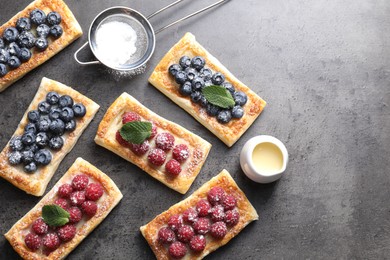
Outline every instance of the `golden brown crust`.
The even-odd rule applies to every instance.
[[[5,29],[10,26],[15,26],[18,19],[22,17],[29,17],[29,13],[36,8],[43,10],[46,14],[52,11],[58,12],[61,16],[62,20],[60,25],[63,29],[63,33],[61,37],[55,40],[48,39],[49,41],[49,46],[46,50],[42,52],[32,49],[32,56],[30,60],[24,63],[17,69],[9,71],[5,76],[0,78],[0,93],[13,83],[24,76],[28,72],[37,67],[52,57],[71,43],[82,35],[82,30],[73,14],[66,4],[61,0],[35,0],[24,9],[13,17],[7,22],[0,27],[0,35],[2,35]]]
[[[10,243],[16,252],[24,259],[38,260],[39,259],[63,259],[91,232],[98,226],[123,197],[120,191],[113,181],[109,177],[94,166],[81,158],[77,158],[75,162],[59,181],[55,185],[37,204],[33,209],[32,209],[13,226],[5,235],[6,238]],[[105,195],[97,201],[98,207],[97,214],[93,217],[77,224],[77,231],[75,236],[71,241],[64,243],[57,249],[47,256],[40,251],[33,252],[27,248],[24,242],[24,237],[29,231],[29,227],[37,218],[41,217],[42,206],[52,204],[54,203],[59,186],[65,183],[69,183],[74,176],[81,173],[86,174],[95,181],[99,183],[103,186]]]
[[[53,155],[52,161],[48,166],[38,167],[38,170],[32,174],[25,173],[22,166],[13,166],[8,163],[8,154],[11,150],[8,143],[0,154],[0,176],[19,188],[30,194],[37,196],[42,196],[48,183],[52,177],[65,155],[70,152],[73,147],[82,133],[91,121],[99,109],[99,105],[94,102],[90,99],[75,90],[56,81],[45,78],[43,78],[40,86],[34,98],[26,111],[13,136],[23,135],[24,129],[28,122],[27,115],[28,112],[37,108],[38,104],[45,99],[47,93],[51,91],[55,91],[61,95],[65,95],[66,94],[72,97],[76,103],[83,103],[87,110],[86,116],[77,120],[77,127],[73,132],[64,134],[65,139],[64,146],[58,151],[51,151]]]
[[[195,36],[190,33],[186,33],[184,37],[175,45],[170,49],[157,66],[150,77],[149,82],[167,96],[174,102],[181,107],[207,128],[226,144],[230,147],[236,142],[255,120],[262,111],[267,103],[240,81],[230,72],[214,57],[203,47],[196,41]],[[222,124],[217,121],[215,117],[208,116],[204,108],[192,102],[190,98],[181,96],[178,90],[178,85],[168,73],[169,66],[178,62],[180,58],[185,55],[190,57],[199,56],[205,57],[206,65],[214,71],[218,71],[224,74],[227,81],[231,82],[236,89],[247,94],[248,98],[247,104],[243,106],[245,113],[242,119],[232,119],[228,124]]]
[[[167,186],[183,194],[187,191],[200,171],[204,163],[211,148],[211,144],[182,127],[159,116],[145,107],[134,98],[127,93],[123,93],[109,108],[106,113],[100,124],[95,138],[95,142],[136,165],[153,177],[163,183]],[[169,177],[161,168],[150,165],[147,161],[147,155],[141,156],[136,155],[129,149],[122,146],[117,142],[115,137],[116,133],[120,128],[122,124],[122,113],[132,111],[138,113],[144,120],[153,121],[158,128],[158,132],[166,131],[170,132],[175,138],[175,144],[183,143],[188,145],[190,152],[190,156],[183,165],[181,173],[175,178]],[[169,159],[169,152],[166,162]]]
[[[237,208],[240,214],[240,219],[236,226],[228,228],[228,231],[225,237],[221,240],[214,239],[207,235],[206,236],[207,243],[205,249],[199,254],[189,253],[182,259],[201,259],[210,253],[229,242],[234,237],[247,225],[254,220],[258,220],[258,214],[243,192],[237,185],[234,180],[226,170],[224,170],[202,186],[186,199],[174,205],[164,212],[159,215],[150,222],[140,228],[142,234],[145,238],[158,259],[170,259],[167,248],[158,242],[158,232],[160,228],[167,225],[169,219],[172,215],[181,214],[187,209],[195,206],[200,199],[207,198],[208,191],[213,187],[218,186],[223,188],[228,193],[234,196],[237,200]]]

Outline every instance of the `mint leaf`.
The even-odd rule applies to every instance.
[[[146,139],[150,137],[152,129],[152,123],[148,122],[135,121],[124,124],[120,130],[120,134],[124,140],[136,144],[142,144]]]
[[[70,216],[68,212],[62,208],[56,205],[44,205],[42,209],[42,215],[44,222],[50,226],[62,226],[69,222],[69,216]]]
[[[232,96],[229,91],[222,86],[215,85],[211,85],[204,88],[203,88],[202,92],[206,99],[206,100],[212,104],[222,108],[227,108],[232,107],[236,104]]]

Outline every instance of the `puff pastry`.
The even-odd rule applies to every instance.
[[[237,198],[237,210],[239,211],[240,217],[239,221],[235,226],[228,228],[228,231],[224,238],[220,240],[216,240],[206,235],[207,244],[205,248],[202,252],[197,254],[193,253],[188,253],[183,259],[201,259],[210,253],[229,242],[234,237],[247,225],[251,222],[258,219],[258,214],[246,197],[242,190],[237,185],[227,170],[224,170],[202,186],[190,196],[186,199],[174,205],[164,212],[159,215],[150,222],[139,229],[145,238],[158,259],[169,259],[168,249],[158,241],[158,231],[164,226],[165,226],[171,216],[177,214],[182,214],[187,209],[195,206],[199,199],[203,198],[207,198],[207,194],[210,189],[216,186],[218,186]]]
[[[41,52],[34,49],[36,48],[31,49],[32,53],[32,57],[28,62],[22,63],[20,67],[14,70],[10,70],[4,77],[0,77],[0,93],[16,81],[21,78],[27,73],[40,65],[52,57],[71,43],[82,35],[82,29],[71,11],[65,3],[61,0],[35,0],[24,9],[13,17],[7,22],[0,27],[0,35],[2,35],[4,30],[8,27],[15,26],[17,20],[22,17],[29,17],[29,13],[36,8],[43,10],[46,14],[52,11],[58,12],[61,16],[62,20],[60,24],[63,30],[63,33],[61,37],[53,41],[52,39],[48,38],[49,46],[45,51]]]
[[[38,202],[36,206],[32,209],[13,226],[5,235],[6,238],[10,243],[16,252],[24,259],[63,259],[91,232],[101,223],[110,212],[119,202],[123,197],[120,191],[113,181],[105,174],[88,162],[79,157],[70,168],[48,193]],[[97,201],[98,209],[94,217],[82,220],[76,224],[77,231],[75,236],[71,241],[64,243],[57,249],[51,252],[49,256],[47,256],[40,250],[33,252],[25,245],[24,238],[29,231],[32,223],[41,216],[42,207],[53,203],[57,195],[58,188],[65,183],[69,183],[74,176],[81,173],[87,175],[92,181],[100,183],[104,189],[104,195]]]
[[[240,81],[230,72],[214,57],[203,47],[196,41],[195,36],[190,33],[186,33],[184,37],[175,45],[174,45],[162,59],[149,78],[149,82],[168,97],[174,102],[181,107],[207,128],[228,146],[231,147],[244,133],[261,113],[267,103]],[[245,113],[241,119],[236,119],[231,121],[227,124],[222,124],[217,121],[215,117],[211,117],[207,115],[206,110],[199,105],[192,102],[189,97],[183,97],[178,90],[179,86],[169,74],[168,71],[169,66],[178,62],[180,58],[185,55],[190,57],[199,56],[204,57],[207,66],[215,72],[220,72],[225,75],[227,81],[231,82],[236,89],[245,93],[248,97],[248,102],[243,106]]]
[[[201,169],[206,159],[211,148],[211,144],[191,132],[180,126],[159,116],[145,107],[129,94],[123,93],[109,108],[100,124],[95,138],[95,142],[136,165],[153,177],[169,187],[183,194],[188,190]],[[172,178],[162,171],[163,166],[159,167],[150,165],[147,160],[147,155],[141,156],[136,155],[129,149],[123,147],[116,141],[115,134],[121,128],[122,122],[122,113],[130,111],[138,113],[144,120],[153,121],[157,127],[159,132],[170,132],[175,138],[176,144],[183,143],[189,147],[190,151],[190,156],[183,165],[183,169],[179,176]]]
[[[73,132],[64,134],[65,141],[63,147],[58,151],[51,151],[53,155],[52,162],[48,165],[43,167],[39,167],[37,171],[32,174],[25,173],[22,166],[14,166],[9,164],[8,159],[8,153],[12,151],[8,143],[0,154],[0,176],[19,188],[30,194],[37,196],[42,196],[48,183],[52,177],[65,155],[70,152],[73,147],[82,133],[91,121],[99,109],[99,105],[90,99],[75,90],[56,81],[45,78],[43,78],[36,94],[18,126],[13,136],[23,135],[24,129],[28,122],[27,115],[28,112],[37,108],[38,104],[45,99],[47,93],[51,91],[55,91],[61,95],[65,95],[66,94],[72,97],[76,103],[83,103],[87,110],[86,116],[77,120],[77,127]]]

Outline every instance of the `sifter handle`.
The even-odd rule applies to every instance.
[[[81,65],[85,65],[100,64],[100,62],[98,61],[93,61],[83,62],[79,60],[77,56],[78,54],[89,42],[88,41],[80,47],[74,54],[74,57],[77,62]]]

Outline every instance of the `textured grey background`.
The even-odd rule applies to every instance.
[[[101,105],[101,109],[70,154],[64,159],[49,185],[49,190],[79,155],[108,174],[118,185],[124,195],[123,200],[97,229],[70,254],[69,259],[153,259],[153,255],[138,228],[175,203],[186,197],[223,168],[228,169],[260,214],[260,220],[251,224],[227,245],[210,255],[208,259],[337,259],[367,259],[390,258],[390,179],[389,175],[390,139],[390,1],[386,0],[299,0],[295,1],[273,0],[233,0],[219,8],[184,23],[158,35],[156,51],[145,73],[131,80],[113,81],[100,67],[79,67],[73,59],[73,54],[87,38],[86,33],[92,20],[101,10],[114,5],[126,5],[147,14],[172,1],[135,0],[121,1],[94,1],[66,0],[85,32],[82,38],[0,94],[0,147],[4,147],[11,136],[36,91],[42,77],[46,76],[72,86]],[[230,149],[201,125],[148,83],[147,79],[156,64],[171,46],[188,31],[194,33],[199,41],[237,76],[268,102],[266,109],[244,136]],[[95,144],[93,140],[98,124],[110,104],[125,90],[152,110],[198,134],[212,143],[213,147],[206,163],[187,195],[182,196],[156,181],[133,165]],[[260,134],[270,134],[282,140],[290,152],[290,161],[284,176],[280,181],[267,185],[256,184],[245,177],[239,166],[239,152],[247,139]],[[0,180],[0,233],[4,233],[40,199],[20,191],[4,180]],[[191,1],[152,20],[156,28],[213,1]],[[27,5],[29,0],[3,1],[0,10],[0,25]],[[0,257],[5,260],[18,257],[4,237],[0,236]]]

